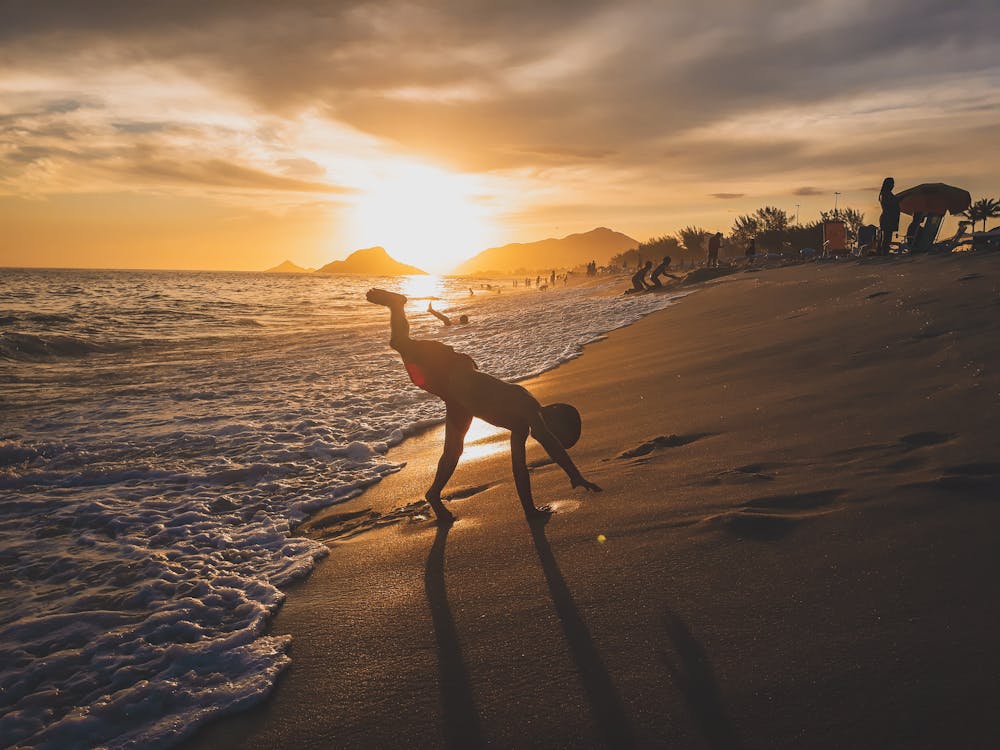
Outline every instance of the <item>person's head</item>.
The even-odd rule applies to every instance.
[[[467,324],[469,321],[468,315],[464,314],[460,315],[459,320],[460,324]]]
[[[884,192],[891,191],[894,187],[894,178],[890,177],[886,177],[883,181],[882,186],[880,192]]]
[[[555,403],[543,407],[541,411],[545,424],[566,450],[572,448],[579,439],[582,429],[582,421],[578,410],[570,404],[562,403]]]
[[[653,264],[651,260],[647,260],[644,264],[644,267],[648,268],[652,267]]]
[[[721,232],[716,232],[715,236],[720,239],[724,236],[723,235]]]

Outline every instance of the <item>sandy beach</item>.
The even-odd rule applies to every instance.
[[[528,527],[514,492],[506,436],[483,430],[469,446],[445,496],[459,521],[448,531],[420,516],[441,445],[443,428],[432,429],[389,453],[407,466],[361,495],[312,519],[301,531],[329,543],[330,555],[307,580],[292,587],[271,631],[293,636],[292,663],[265,704],[205,726],[185,748],[675,747],[680,748],[984,748],[998,745],[1000,650],[996,647],[1000,447],[996,434],[1000,389],[1000,255],[960,255],[816,263],[733,274],[696,286],[676,304],[588,347],[582,357],[524,384],[543,402],[569,401],[584,414],[584,434],[571,456],[602,494],[576,492],[532,440],[529,449],[536,503],[554,503],[556,512],[546,526]]]

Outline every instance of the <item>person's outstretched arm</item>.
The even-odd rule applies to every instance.
[[[447,409],[445,443],[443,451],[438,463],[436,474],[432,484],[425,494],[425,498],[431,506],[435,513],[439,522],[448,523],[453,521],[454,517],[443,505],[441,501],[441,492],[453,474],[464,449],[464,439],[472,420],[472,415],[460,407],[448,404]]]
[[[548,517],[551,512],[548,506],[537,508],[534,504],[530,483],[530,477],[526,462],[526,441],[529,434],[527,430],[516,430],[511,432],[510,441],[512,468],[515,485],[525,516],[529,521]]]
[[[602,490],[599,486],[586,480],[582,475],[559,440],[552,433],[545,423],[541,413],[537,413],[531,423],[531,434],[541,444],[552,459],[562,468],[569,478],[573,488],[582,487],[589,491],[601,492]]]

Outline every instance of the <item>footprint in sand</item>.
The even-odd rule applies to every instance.
[[[749,484],[774,481],[776,477],[766,472],[780,467],[782,464],[774,464],[756,463],[725,470],[705,480],[704,484],[710,486],[721,484]]]
[[[976,462],[946,467],[942,475],[936,479],[929,482],[920,483],[911,486],[926,487],[960,493],[963,499],[986,500],[1000,500],[1000,462]]]
[[[679,435],[659,436],[632,449],[625,451],[615,458],[621,460],[634,459],[642,457],[661,449],[677,447],[689,444],[716,433],[694,433],[686,435]]]
[[[836,502],[846,491],[842,489],[827,490],[760,497],[749,501],[735,510],[710,516],[701,520],[700,524],[709,529],[720,528],[736,537],[754,539],[762,541],[773,541],[785,536],[804,521],[830,512],[830,510],[819,510]]]
[[[384,513],[379,513],[370,508],[353,512],[323,516],[309,522],[303,526],[303,530],[314,533],[322,542],[345,541],[352,539],[365,532],[393,525],[404,523],[420,524],[432,520],[433,514],[426,500],[420,499]],[[487,484],[458,488],[442,496],[442,501],[449,502],[470,498],[492,487],[496,483]]]
[[[957,435],[954,433],[948,433],[933,431],[927,431],[909,434],[899,438],[899,443],[909,450],[914,450],[919,448],[942,444],[953,440]]]

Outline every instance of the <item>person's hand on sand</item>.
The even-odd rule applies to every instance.
[[[588,481],[582,477],[571,482],[572,488],[582,487],[588,491],[593,492],[603,492],[602,488],[596,484]]]
[[[392,307],[396,305],[404,305],[408,299],[405,296],[382,289],[372,288],[367,292],[366,297],[367,301],[376,304],[388,307]]]

